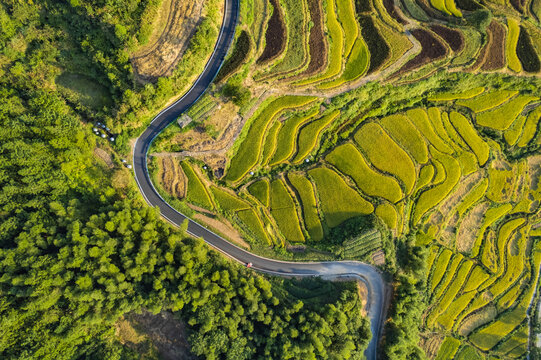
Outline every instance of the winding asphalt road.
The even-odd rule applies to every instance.
[[[332,279],[344,277],[355,278],[365,283],[369,293],[367,303],[369,308],[368,313],[371,323],[372,339],[365,353],[367,359],[377,359],[377,347],[381,330],[384,301],[384,282],[380,274],[374,267],[360,262],[350,261],[320,262],[286,262],[260,257],[236,246],[192,220],[188,219],[188,233],[195,237],[199,237],[216,249],[233,259],[244,264],[251,262],[256,270],[267,273],[282,276],[318,276],[328,279]],[[219,37],[213,53],[202,73],[187,93],[180,99],[157,115],[148,127],[136,141],[133,152],[133,161],[135,178],[142,194],[149,205],[159,207],[162,216],[178,227],[188,218],[174,209],[158,194],[150,179],[147,168],[147,153],[150,146],[155,137],[198,100],[213,80],[221,66],[234,36],[238,15],[239,0],[225,0],[224,17]]]

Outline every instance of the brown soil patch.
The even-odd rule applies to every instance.
[[[505,56],[505,49],[506,31],[504,26],[493,20],[488,28],[492,35],[492,40],[486,56],[486,60],[481,67],[481,70],[486,71],[490,71],[497,70],[502,68],[506,65]]]
[[[492,304],[483,308],[479,311],[466,317],[458,329],[458,333],[463,336],[469,335],[472,331],[481,326],[489,322],[497,316],[497,310]],[[486,296],[484,294],[478,296]]]
[[[464,42],[464,38],[461,32],[456,30],[451,29],[440,25],[433,25],[429,28],[446,41],[454,52],[459,52],[463,49],[465,44]]]
[[[219,220],[202,214],[195,214],[194,218],[222,234],[228,239],[239,245],[244,248],[250,249],[250,245],[242,238],[240,234],[227,220],[223,219]]]
[[[357,281],[357,290],[361,303],[362,303],[361,314],[363,317],[368,315],[367,314],[368,310],[367,307],[368,291],[366,286],[364,282],[360,281]]]
[[[385,265],[385,254],[383,250],[381,249],[379,250],[378,250],[371,255],[373,261],[375,265],[381,266]]]
[[[527,161],[529,169],[530,185],[530,189],[534,191],[536,191],[541,184],[541,155],[536,155],[528,158]]]
[[[455,208],[463,199],[469,192],[472,189],[478,184],[484,174],[480,171],[478,171],[465,178],[460,181],[460,185],[453,191],[452,195],[447,198],[439,207],[440,211],[446,216],[450,215],[451,210]]]
[[[445,46],[429,32],[423,29],[415,29],[410,32],[417,40],[421,44],[422,48],[421,52],[414,58],[406,63],[394,76],[395,77],[422,66],[430,62],[443,58],[447,54],[447,50]]]
[[[456,245],[457,250],[465,253],[469,252],[472,248],[474,244],[481,226],[482,220],[485,214],[488,209],[488,202],[482,202],[475,206],[468,212],[459,226],[457,234]]]
[[[444,339],[444,335],[433,333],[426,335],[422,337],[419,345],[425,352],[427,358],[431,359],[435,358]]]
[[[101,160],[106,164],[108,168],[112,169],[114,167],[114,163],[113,162],[112,157],[109,153],[104,150],[100,148],[96,147],[93,152],[95,156]]]
[[[394,0],[383,0],[383,4],[386,10],[393,19],[394,19],[401,24],[404,25],[408,24],[408,23],[398,12],[394,4]]]
[[[325,67],[327,60],[327,45],[325,40],[325,36],[323,28],[323,21],[321,3],[319,0],[308,0],[308,3],[311,20],[313,25],[310,31],[309,40],[310,62],[307,69],[300,74],[299,77],[312,75],[320,71]]]
[[[171,313],[166,311],[156,315],[144,310],[141,314],[132,313],[128,314],[115,325],[117,333],[122,343],[135,350],[141,355],[141,353],[149,353],[148,340],[159,354],[161,359],[168,360],[191,360],[196,358],[190,352],[186,331],[184,324]]]
[[[279,3],[279,0],[270,0],[271,4],[273,8],[273,12],[269,20],[265,36],[266,41],[264,51],[258,59],[257,62],[259,64],[270,61],[280,55],[284,51],[286,43],[286,30],[282,13]]]
[[[187,185],[187,180],[185,175],[180,165],[178,160],[170,156],[158,158],[159,164],[159,173],[158,177],[160,184],[164,189],[166,191],[173,196],[180,199],[184,197]]]
[[[154,81],[161,76],[169,76],[188,47],[191,39],[202,19],[202,13],[204,2],[203,0],[191,0],[187,1],[179,0],[167,0],[163,2],[155,23],[159,24],[166,22],[162,28],[158,25],[152,35],[148,45],[137,50],[132,56],[131,61],[137,78],[141,81]]]

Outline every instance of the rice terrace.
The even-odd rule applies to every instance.
[[[0,95],[3,104],[0,138],[0,322],[0,358],[13,359],[371,359],[490,360],[541,359],[541,0],[134,0],[25,3],[2,0],[0,6]]]
[[[535,352],[539,274],[541,259],[541,160],[539,126],[541,115],[540,67],[541,1],[514,2],[349,0],[257,1],[241,4],[238,37],[218,77],[218,89],[209,91],[188,113],[202,128],[224,115],[220,110],[232,100],[237,114],[197,145],[190,143],[190,130],[181,132],[172,125],[152,144],[150,164],[158,191],[187,215],[201,209],[234,225],[254,253],[285,259],[310,260],[352,259],[374,264],[385,273],[399,274],[405,270],[402,258],[408,246],[417,249],[423,281],[418,281],[418,334],[403,335],[431,359],[516,359]],[[165,181],[167,173],[180,171],[187,187],[185,198],[168,191],[178,179]],[[234,138],[217,148],[216,139],[237,121],[245,124]],[[396,276],[393,301],[398,301]],[[388,311],[396,313],[396,302]]]

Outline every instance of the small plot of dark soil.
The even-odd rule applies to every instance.
[[[251,42],[249,34],[244,30],[242,30],[235,44],[233,51],[231,55],[221,68],[220,71],[216,77],[216,82],[219,82],[226,77],[234,72],[243,64],[250,52],[251,48]]]
[[[454,52],[460,52],[464,47],[464,39],[462,33],[459,31],[455,30],[439,25],[433,25],[429,28],[446,41]]]
[[[260,64],[273,59],[284,51],[286,43],[286,31],[284,22],[278,0],[270,0],[273,8],[273,12],[268,22],[267,29],[265,35],[266,43],[264,51],[258,59],[256,63]]]
[[[311,75],[316,73],[323,69],[326,63],[327,57],[327,50],[325,41],[325,37],[323,29],[323,22],[320,0],[309,0],[308,2],[311,20],[313,25],[310,31],[309,40],[310,62],[307,68],[300,76]]]
[[[355,0],[355,6],[357,14],[361,14],[361,13],[373,11],[369,0]]]
[[[521,25],[517,47],[516,52],[525,72],[534,73],[541,71],[541,66],[539,58],[535,51],[530,39],[529,35],[525,29]]]
[[[478,10],[483,8],[480,4],[473,0],[455,0],[455,3],[457,7],[463,10],[472,11]]]
[[[388,59],[390,52],[390,48],[383,38],[374,24],[372,17],[368,15],[359,15],[359,21],[363,38],[366,42],[370,53],[370,67],[367,73],[371,73],[378,69]]]
[[[449,18],[450,17],[446,14],[434,8],[431,3],[427,0],[415,0],[415,3],[426,13],[429,18],[441,20],[445,20]]]
[[[505,29],[502,25],[495,21],[492,21],[488,28],[492,35],[492,41],[489,48],[487,53],[486,60],[481,67],[481,70],[486,71],[491,71],[500,69],[504,67],[506,63],[505,58]]]
[[[524,11],[523,5],[521,1],[522,0],[510,0],[511,5],[520,13],[522,14]]]
[[[387,12],[388,12],[391,17],[401,24],[406,25],[407,21],[404,19],[402,17],[398,12],[394,4],[394,0],[383,0],[383,4]]]
[[[419,41],[422,47],[421,51],[418,55],[403,66],[397,74],[402,74],[408,71],[412,70],[432,61],[439,59],[445,56],[447,53],[446,47],[437,39],[429,32],[423,29],[415,29],[410,32]]]

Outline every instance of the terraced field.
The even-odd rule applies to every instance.
[[[269,1],[254,0],[253,13],[243,15],[242,33],[250,36],[250,56],[245,56],[218,86],[233,86],[250,91],[251,99],[236,107],[242,128],[228,147],[220,149],[223,167],[210,169],[192,152],[183,153],[182,170],[186,179],[183,201],[231,222],[255,251],[287,258],[320,259],[355,259],[370,262],[385,270],[393,269],[396,253],[407,239],[414,239],[416,245],[426,250],[427,279],[425,292],[427,304],[420,326],[423,339],[431,337],[436,340],[420,342],[432,359],[522,359],[530,349],[532,305],[536,305],[541,253],[541,134],[541,84],[538,78],[541,49],[540,2],[497,2],[386,0]],[[217,114],[220,104],[205,97],[188,112],[191,117],[202,121]],[[352,227],[357,227],[355,236],[340,237]]]

